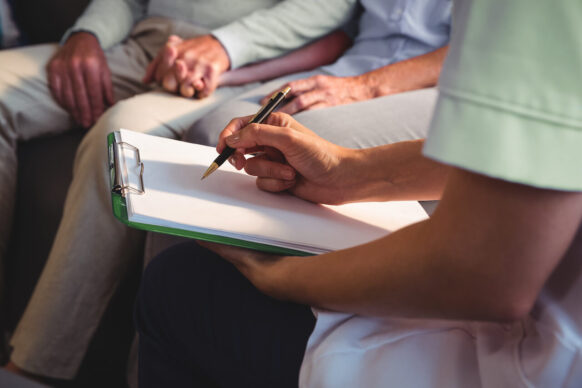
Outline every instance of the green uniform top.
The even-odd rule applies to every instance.
[[[546,1],[538,0],[489,0],[485,1],[459,1],[454,4],[451,49],[446,60],[439,82],[440,95],[424,151],[425,155],[445,163],[492,177],[538,187],[582,192],[582,2],[575,0]]]

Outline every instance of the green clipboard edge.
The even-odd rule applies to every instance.
[[[127,205],[125,199],[122,195],[111,192],[113,213],[116,218],[127,226],[138,229],[177,236],[218,243],[261,251],[274,254],[300,256],[310,256],[314,254],[306,252],[265,244],[252,242],[226,237],[180,229],[140,223],[133,222],[128,220]],[[113,144],[115,143],[115,133],[109,133],[107,137],[109,160],[112,159]],[[110,164],[110,171],[111,185],[113,188],[114,176],[114,166]]]

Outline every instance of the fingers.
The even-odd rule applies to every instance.
[[[179,36],[175,35],[170,35],[164,47],[160,49],[160,50],[156,56],[148,66],[146,70],[146,73],[143,78],[142,81],[146,84],[156,81],[156,74],[158,71],[158,67],[162,60],[166,52],[166,48],[171,46],[175,46],[182,42],[182,40]]]
[[[184,59],[185,63],[190,63],[189,67],[190,71],[189,77],[196,92],[201,92],[204,88],[204,84],[202,79],[205,74],[204,66],[197,62],[191,59]],[[191,53],[186,53],[189,54]]]
[[[270,146],[277,149],[287,156],[287,152],[292,152],[294,147],[298,144],[298,140],[301,138],[301,134],[297,131],[289,127],[282,127],[264,124],[250,124],[245,127],[244,130],[240,130],[225,138],[225,142],[229,147],[237,149],[245,149],[254,148],[262,146]]]
[[[263,105],[267,104],[271,97],[280,90],[281,90],[288,86],[290,84],[287,84],[282,87],[278,89],[274,90],[268,94],[260,100],[260,104]]]
[[[112,106],[115,102],[113,90],[113,85],[110,71],[108,67],[104,68],[106,69],[101,69],[101,83],[103,90],[103,94],[105,97],[105,102],[107,106]]]
[[[280,112],[276,112],[269,115],[262,125],[268,125],[279,128],[279,127],[286,128],[292,132],[302,133],[307,135],[316,136],[313,132],[298,123],[295,119],[288,115]],[[253,116],[246,116],[244,117],[232,119],[219,135],[217,148],[217,152],[222,152],[226,145],[226,139],[237,132],[246,127]],[[244,145],[240,147],[246,149],[250,149],[253,147]]]
[[[173,70],[175,75],[176,80],[180,83],[180,84],[184,82],[188,77],[189,76],[187,67],[185,61],[182,59],[177,59],[174,64]]]
[[[238,131],[246,126],[253,116],[244,116],[246,117],[236,118],[231,120],[223,130],[220,134],[217,147],[217,152],[221,153],[224,149],[226,145],[225,140],[227,137]]]
[[[291,88],[290,93],[291,96],[295,96],[299,95],[316,88],[321,80],[323,76],[314,76],[303,79],[296,80],[289,83],[288,86]]]
[[[219,81],[221,72],[216,63],[210,63],[203,66],[204,74],[202,78],[203,86],[199,93],[200,98],[204,98],[210,95],[215,91],[218,86]]]
[[[300,95],[315,88],[316,88],[318,80],[317,76],[315,77],[309,77],[309,78],[292,81],[286,84],[279,88],[274,90],[263,98],[260,102],[262,104],[266,104],[272,95],[277,92],[289,86],[290,90],[287,96],[289,99]]]
[[[190,98],[194,97],[196,91],[192,85],[192,81],[188,77],[180,86],[180,93],[183,97]]]
[[[256,180],[256,184],[258,188],[264,191],[273,192],[279,192],[288,190],[295,186],[296,182],[295,180],[285,180],[268,178],[258,177]]]
[[[325,103],[324,93],[318,90],[315,90],[299,95],[291,100],[286,104],[279,109],[279,112],[286,113],[290,115],[306,110],[309,110],[311,106],[318,104],[320,106]]]
[[[294,181],[296,172],[292,167],[286,164],[277,162],[271,160],[265,155],[259,156],[247,159],[244,169],[247,174],[263,178],[272,178],[277,180]]]
[[[50,62],[47,68],[48,74],[49,84],[52,93],[55,99],[73,118],[75,122],[80,123],[81,119],[76,107],[73,91],[72,82],[69,76],[67,63],[57,55]]]
[[[160,52],[148,66],[146,70],[146,73],[141,81],[145,84],[149,84],[155,80],[155,74],[157,70],[158,64],[160,63],[161,59],[161,54]]]
[[[105,110],[104,99],[104,88],[101,82],[102,77],[98,66],[91,65],[85,69],[84,80],[86,85],[86,89],[90,106],[90,111],[91,115],[89,124],[93,124]]]
[[[54,98],[61,106],[64,106],[64,102],[62,98],[62,90],[63,90],[61,77],[54,71],[49,71],[48,73],[49,87]]]
[[[161,56],[156,68],[154,78],[157,83],[162,84],[164,76],[168,73],[177,57],[178,53],[178,49],[169,43],[167,43],[165,47],[162,49]]]
[[[319,109],[331,106],[332,105],[327,102],[318,102],[305,108],[304,110],[312,110]]]
[[[176,79],[179,85],[179,92],[183,97],[190,98],[194,96],[195,92],[190,75],[188,74],[188,70],[186,64],[183,59],[176,59],[174,66],[174,71]]]
[[[63,74],[61,77],[62,84],[62,88],[60,100],[62,102],[62,106],[72,115],[75,122],[77,123],[81,123],[81,117],[77,109],[74,96],[72,82],[67,74]]]
[[[106,63],[102,63],[96,58],[86,58],[79,61],[72,61],[70,65],[70,69],[69,73],[72,80],[72,85],[74,89],[74,102],[79,117],[78,121],[83,127],[88,128],[93,125],[105,110],[107,106],[113,104],[113,93],[109,70]]]
[[[174,93],[177,91],[178,87],[178,83],[174,74],[174,72],[170,71],[163,76],[162,83],[163,88],[169,92]]]

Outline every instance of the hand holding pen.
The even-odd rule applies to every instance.
[[[261,123],[278,107],[290,90],[290,86],[273,94],[267,103],[262,107],[259,110],[252,118],[248,124],[257,123]],[[217,169],[234,153],[235,149],[227,146],[213,162],[208,168],[201,178],[202,181]]]
[[[336,145],[322,138],[285,113],[273,113],[262,124],[248,125],[249,117],[233,119],[220,134],[218,148],[219,152],[227,146],[236,150],[231,159],[236,169],[244,169],[247,174],[257,177],[255,185],[262,190],[272,192],[287,191],[301,198],[316,203],[337,204],[356,199],[361,187],[365,185],[369,175],[368,161],[361,157],[354,157],[354,153],[361,152]],[[253,157],[245,157],[244,154],[255,154],[260,153]]]

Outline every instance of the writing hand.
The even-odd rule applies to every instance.
[[[282,87],[291,87],[291,91],[287,97],[288,102],[279,109],[279,112],[290,114],[294,114],[303,111],[351,103],[370,99],[374,97],[372,90],[367,85],[366,79],[360,76],[356,77],[340,77],[321,75],[317,75],[311,77],[290,82]],[[267,95],[260,103],[265,103],[271,95]]]
[[[96,37],[88,32],[79,32],[70,36],[66,42],[57,52],[47,65],[48,80],[52,95],[59,104],[72,115],[75,122],[87,128],[94,124],[107,107],[114,103],[113,89],[110,71],[103,51]]]
[[[184,40],[176,36],[171,36],[166,44],[160,51],[148,68],[143,81],[147,83],[155,81],[161,85],[170,92],[174,93],[178,92],[185,97],[191,97],[195,95],[200,98],[206,97],[212,93],[218,85],[220,75],[230,67],[230,61],[225,50],[218,40],[209,34],[200,37]]]
[[[299,197],[317,203],[338,204],[350,201],[355,180],[362,175],[354,171],[350,160],[354,151],[328,142],[300,124],[287,114],[273,112],[263,124],[248,124],[252,116],[233,119],[220,134],[217,151],[221,152],[227,145],[237,150],[229,161],[239,170],[244,168],[247,173],[257,177],[256,183],[260,189],[271,192],[288,191]],[[254,157],[245,160],[244,154],[259,153]]]

